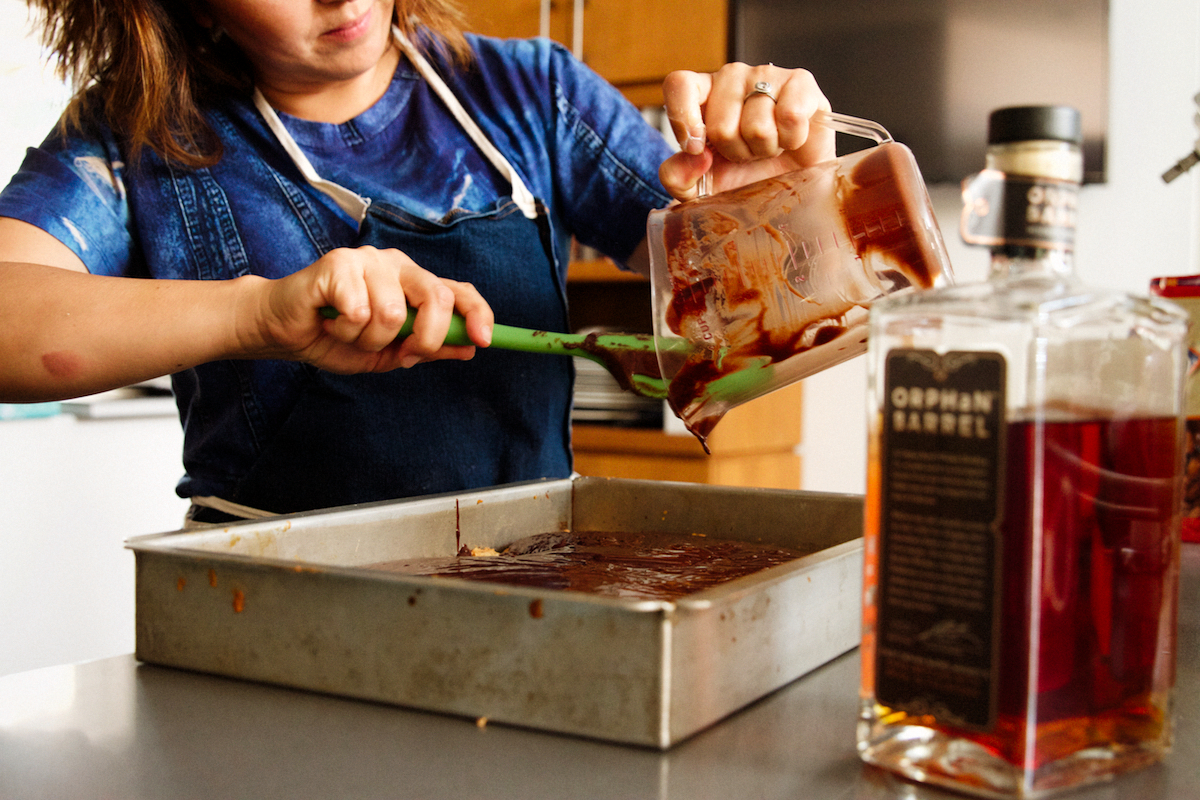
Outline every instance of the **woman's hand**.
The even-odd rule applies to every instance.
[[[711,170],[713,182],[709,192],[725,191],[761,179],[833,158],[835,154],[833,130],[810,122],[816,110],[831,107],[808,70],[731,63],[712,74],[683,71],[672,72],[663,83],[667,114],[682,151],[668,158],[660,168],[660,177],[666,189],[679,200],[697,197],[699,179]]]
[[[475,354],[475,346],[442,346],[455,310],[465,318],[469,337],[480,347],[490,344],[494,313],[472,284],[442,279],[423,269],[400,251],[364,247],[333,250],[305,269],[282,279],[265,282],[259,292],[253,293],[252,307],[244,312],[246,352],[304,361],[334,372],[380,372],[437,359],[467,360]],[[412,334],[398,343],[395,339],[409,312],[417,314]],[[326,319],[320,311],[330,306],[339,312],[335,319]]]

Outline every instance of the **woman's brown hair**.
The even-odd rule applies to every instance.
[[[215,37],[195,20],[192,0],[27,0],[44,14],[43,41],[55,57],[61,77],[71,80],[77,91],[63,120],[76,126],[85,115],[99,115],[122,139],[132,161],[147,147],[169,162],[192,168],[212,165],[221,158],[222,145],[205,118],[204,109],[215,97],[249,93],[253,87],[249,62],[227,38]],[[451,0],[396,0],[396,24],[409,35],[417,23],[433,34],[432,41],[457,63],[469,63],[470,51],[462,32],[461,13]]]

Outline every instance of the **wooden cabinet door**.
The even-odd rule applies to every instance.
[[[582,34],[582,59],[610,82],[620,87],[642,84],[658,84],[673,69],[714,71],[727,61],[728,37],[728,0],[583,0],[550,0],[548,15],[550,37],[572,48],[575,32],[574,12],[577,6],[583,7]],[[463,0],[468,30],[492,36],[525,38],[540,35],[544,0]]]
[[[570,47],[572,28],[572,16],[573,0],[487,0],[463,0],[460,4],[464,10],[467,30],[486,35],[501,38],[532,38],[546,33],[542,30],[543,13],[547,14],[549,37]]]
[[[726,62],[728,49],[728,0],[586,0],[583,30],[583,61],[616,86],[659,82],[672,70],[679,69],[713,72]]]

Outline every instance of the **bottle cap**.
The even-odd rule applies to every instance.
[[[1023,106],[997,109],[989,116],[988,145],[1022,141],[1051,140],[1064,141],[1078,145],[1082,145],[1082,130],[1080,114],[1077,109],[1067,106]]]

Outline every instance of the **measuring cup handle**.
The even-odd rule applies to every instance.
[[[891,134],[877,122],[844,114],[818,109],[811,118],[812,121],[839,132],[872,140],[879,144],[883,144],[893,141]],[[712,175],[711,170],[702,176],[697,186],[697,200],[711,195]]]
[[[893,141],[892,136],[883,126],[876,122],[836,112],[831,112],[820,109],[811,117],[812,121],[839,132],[872,140],[880,144]]]

